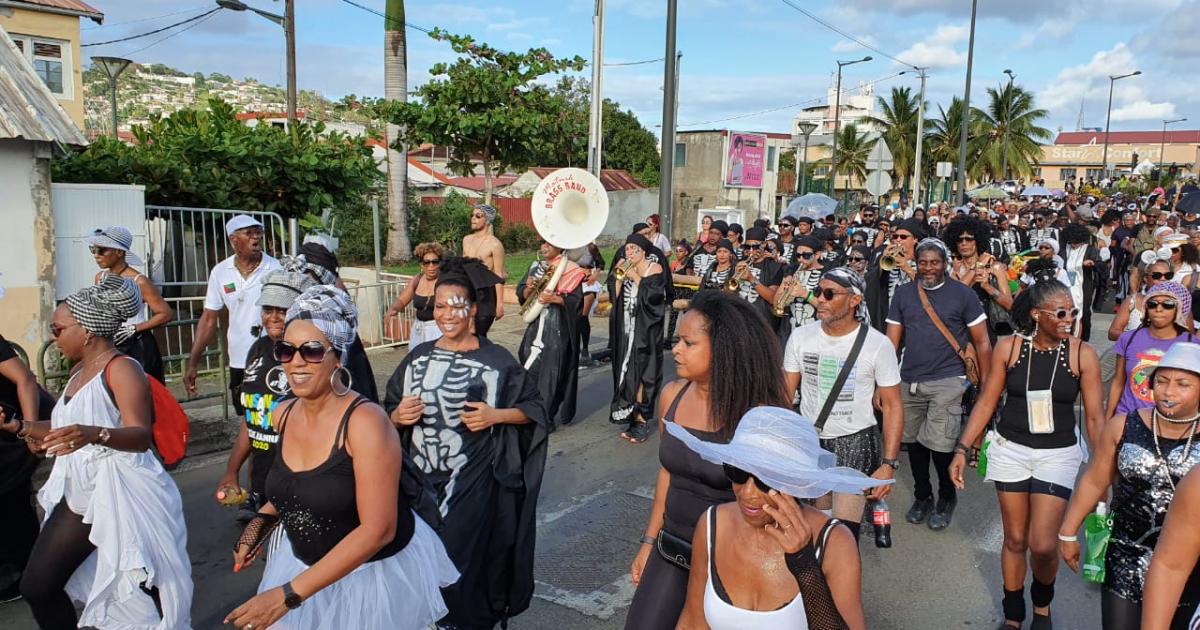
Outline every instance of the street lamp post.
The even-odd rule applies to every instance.
[[[810,136],[814,132],[818,125],[812,122],[805,121],[797,123],[797,127],[803,136],[801,161],[795,161],[799,169],[797,181],[797,195],[802,195],[806,193],[807,159],[807,149]]]
[[[1009,150],[1009,128],[1011,124],[1011,103],[1013,96],[1012,91],[1015,75],[1011,69],[1005,69],[1003,73],[1009,76],[1008,88],[1006,97],[1003,145],[1002,168],[1001,176],[1003,181],[1009,179],[1007,167]]]
[[[98,56],[92,58],[93,63],[97,64],[105,73],[108,76],[110,84],[110,101],[112,113],[112,134],[114,139],[118,139],[117,81],[119,76],[132,62],[128,59],[113,57]]]
[[[836,196],[837,151],[837,147],[840,121],[840,100],[842,71],[843,67],[872,60],[872,56],[866,56],[860,60],[844,61],[836,61],[838,67],[835,91],[835,101],[834,122],[833,139],[830,176],[829,178],[831,196]]]
[[[968,128],[971,117],[970,98],[976,20],[978,0],[972,0],[966,77],[964,91],[962,119],[960,133],[960,139],[957,181],[958,189],[955,202],[960,206],[965,203],[967,145],[968,137]]]
[[[1157,181],[1161,182],[1162,178],[1163,166],[1165,162],[1164,154],[1165,150],[1165,142],[1167,127],[1167,125],[1189,120],[1186,118],[1182,118],[1167,120],[1163,120],[1163,129],[1160,144],[1160,152],[1158,157],[1159,167],[1159,176]]]
[[[1109,177],[1109,171],[1107,159],[1109,132],[1111,117],[1111,107],[1115,81],[1126,78],[1142,74],[1140,70],[1135,70],[1134,72],[1122,75],[1113,76],[1109,75],[1110,83],[1110,91],[1108,96],[1108,100],[1102,159],[1102,168],[1106,178]]]
[[[913,207],[921,203],[920,195],[922,172],[922,157],[924,125],[925,92],[927,75],[926,68],[917,67],[921,83],[919,101],[915,155],[913,197],[910,202]]]
[[[287,66],[287,117],[289,126],[297,121],[297,97],[296,64],[295,29],[295,9],[294,0],[285,0],[285,14],[281,15],[251,7],[240,0],[216,0],[216,4],[220,7],[234,11],[250,11],[281,26],[285,31]]]

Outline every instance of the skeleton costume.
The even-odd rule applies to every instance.
[[[556,262],[567,266],[553,291],[563,299],[563,305],[546,304],[535,321],[527,326],[519,348],[518,358],[537,387],[546,406],[547,425],[551,431],[558,426],[570,424],[575,415],[577,390],[579,354],[578,315],[583,299],[582,284],[587,272],[571,261],[563,253]],[[534,262],[517,287],[517,296],[524,296],[527,285],[540,279],[550,270],[540,262]],[[537,301],[538,295],[531,295],[528,300]]]
[[[626,278],[618,294],[614,275],[610,274],[608,280],[609,295],[614,296],[609,339],[613,369],[614,391],[609,420],[615,424],[631,424],[639,420],[648,421],[654,417],[654,407],[662,382],[663,352],[661,342],[666,310],[670,304],[667,291],[670,281],[659,274],[642,278],[639,283]],[[626,244],[633,244],[648,252],[654,249],[647,239],[635,233],[627,237]]]
[[[911,282],[912,278],[902,271],[899,266],[889,271],[882,269],[879,264],[883,252],[886,252],[888,245],[885,245],[880,257],[869,266],[865,275],[867,282],[866,298],[872,326],[886,334],[886,318],[890,307],[890,303],[898,287]],[[896,226],[897,230],[902,229],[908,231],[918,242],[926,237],[925,224],[918,219],[907,219]],[[915,258],[909,261],[910,269],[916,269]]]
[[[526,610],[532,596],[535,513],[546,456],[547,416],[537,384],[506,349],[478,335],[479,349],[463,352],[445,350],[430,342],[409,351],[386,386],[385,409],[391,414],[405,396],[419,395],[426,407],[418,424],[401,429],[402,444],[435,489],[443,524],[438,533],[461,576],[456,584],[442,590],[450,613],[441,622],[459,628],[489,628]],[[477,400],[497,409],[519,409],[530,421],[520,425],[496,425],[485,431],[471,432],[460,418],[465,406]]]
[[[736,265],[736,256],[731,242],[726,239],[722,239],[717,245],[717,249],[723,249],[727,250],[730,256],[730,263],[728,267],[723,270],[718,269],[714,253],[713,257],[713,262],[701,276],[699,291],[716,290],[725,290],[725,286]]]

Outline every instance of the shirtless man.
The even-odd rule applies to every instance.
[[[475,320],[476,333],[484,337],[494,321],[504,317],[504,280],[506,276],[504,264],[504,249],[502,244],[494,234],[493,225],[497,209],[485,204],[479,204],[474,207],[471,219],[471,233],[464,237],[462,247],[463,256],[479,259],[493,273],[502,280],[495,285],[494,292],[480,290],[477,299],[477,314]],[[481,290],[486,287],[476,287]]]

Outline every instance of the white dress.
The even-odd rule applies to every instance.
[[[85,604],[78,626],[110,630],[172,630],[189,628],[193,587],[181,496],[174,482],[149,450],[135,454],[93,444],[56,458],[49,478],[38,494],[38,501],[48,516],[63,499],[69,509],[91,526],[89,540],[97,548],[69,579],[66,589],[72,599]],[[64,396],[53,410],[50,422],[55,429],[74,424],[120,429],[120,414],[98,374],[69,399]],[[139,586],[157,587],[162,611],[161,620],[151,598]]]

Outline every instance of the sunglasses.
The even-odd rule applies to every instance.
[[[1155,280],[1171,280],[1174,274],[1170,271],[1166,272],[1150,272],[1146,275]]]
[[[726,476],[732,484],[743,485],[753,478],[755,485],[761,492],[768,493],[772,488],[750,473],[730,464],[726,463],[722,465]]]
[[[822,298],[826,301],[832,301],[836,296],[846,294],[843,292],[839,292],[828,288],[820,289],[813,293],[820,298]]]
[[[742,247],[747,250],[758,250],[764,248],[762,243],[751,244],[747,243]]]
[[[794,225],[789,223],[783,222],[779,223],[779,227],[784,230],[791,229],[795,226]]]
[[[866,262],[867,259],[863,257],[859,256],[849,257],[849,261],[854,263],[861,262]]]
[[[1039,309],[1046,313],[1051,315],[1059,320],[1065,320],[1069,318],[1073,320],[1080,314],[1080,308],[1072,308],[1070,309],[1058,309],[1053,311],[1044,309]]]
[[[442,260],[439,258],[432,259],[424,259],[421,261],[421,265],[426,266],[432,265],[436,266],[441,264]]]
[[[913,238],[913,236],[909,234],[905,234],[897,233],[892,237],[896,240],[907,240]]]
[[[112,248],[107,248],[93,245],[88,247],[89,252],[93,255],[105,255],[112,251]]]
[[[74,326],[81,325],[77,323],[74,323],[67,326],[59,327],[53,324],[49,325],[49,330],[51,337],[57,339],[65,330]]]
[[[300,357],[307,363],[321,363],[332,348],[326,347],[318,341],[305,342],[298,347],[286,341],[280,341],[275,344],[273,352],[274,359],[281,363],[290,363],[299,352]]]
[[[807,260],[811,259],[815,255],[814,252],[797,252],[797,256],[802,259]]]
[[[1157,300],[1151,299],[1146,301],[1146,310],[1154,310],[1160,308],[1164,310],[1175,310],[1179,304],[1173,300]]]

